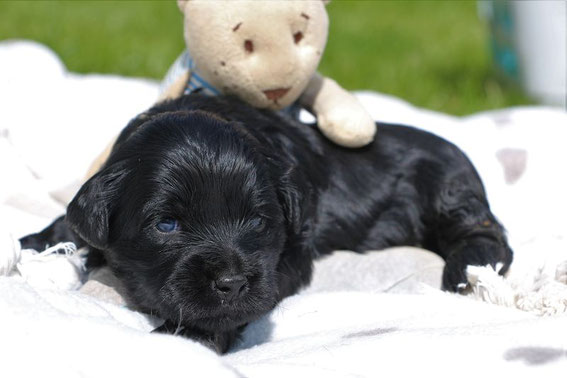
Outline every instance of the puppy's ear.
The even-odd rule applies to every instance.
[[[126,175],[126,170],[112,165],[106,167],[86,182],[75,196],[67,208],[66,220],[72,229],[83,239],[90,245],[99,249],[104,250],[108,243],[109,231],[109,221],[110,215],[117,200],[121,184],[124,180]]]
[[[306,180],[300,180],[297,174],[297,170],[293,168],[289,168],[281,177],[278,183],[277,194],[283,210],[287,227],[290,232],[297,234],[301,231],[303,215],[303,197],[301,193],[306,193],[307,191],[303,191],[297,185],[305,185]]]

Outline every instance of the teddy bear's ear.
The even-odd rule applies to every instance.
[[[177,4],[181,12],[184,13],[185,11],[185,7],[187,3],[190,0],[177,0]]]

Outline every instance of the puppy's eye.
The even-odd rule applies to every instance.
[[[303,33],[301,32],[296,32],[293,36],[295,44],[298,44],[303,38]]]
[[[166,233],[170,233],[179,230],[180,226],[178,221],[174,219],[168,218],[162,220],[156,224],[156,228],[161,232]]]
[[[264,230],[266,225],[266,223],[264,219],[260,217],[255,217],[257,218],[253,218],[249,223],[250,227],[256,232],[260,232]]]

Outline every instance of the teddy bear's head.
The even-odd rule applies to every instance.
[[[325,47],[328,31],[328,18],[325,8],[326,0],[288,0],[272,1],[250,0],[178,0],[178,5],[185,17],[185,40],[195,64],[195,69],[201,77],[225,94],[233,94],[256,107],[262,108],[281,109],[293,103],[302,93],[316,70]]]

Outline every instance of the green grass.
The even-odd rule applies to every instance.
[[[487,42],[487,29],[478,18],[475,1],[356,1],[334,0],[328,7],[331,23],[329,41],[320,68],[321,72],[333,78],[348,89],[371,89],[403,98],[419,106],[459,115],[490,109],[528,103],[528,99],[517,90],[501,83],[492,67]],[[46,44],[57,52],[70,70],[78,72],[96,72],[157,78],[161,78],[183,47],[182,18],[174,1],[0,1],[0,39],[17,38],[32,39]]]

